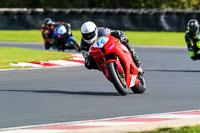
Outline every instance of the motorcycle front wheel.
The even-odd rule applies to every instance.
[[[110,76],[111,80],[111,81],[115,87],[119,94],[120,93],[122,95],[126,95],[128,92],[128,90],[126,82],[125,74],[123,75],[121,74],[115,62],[111,62],[107,64],[108,72]]]
[[[76,51],[80,52],[81,50],[79,45],[76,40],[71,40],[71,44],[74,48]]]

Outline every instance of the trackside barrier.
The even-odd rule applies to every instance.
[[[48,17],[52,18],[55,21],[63,21],[71,23],[73,29],[80,29],[83,22],[90,20],[96,22],[97,26],[101,26],[108,27],[112,29],[128,30],[137,31],[166,31],[181,32],[185,31],[187,22],[189,19],[194,18],[199,19],[200,11],[196,10],[197,11],[176,10],[172,11],[153,9],[102,9],[97,8],[87,9],[88,8],[80,9],[39,9],[41,8],[35,9],[24,8],[14,9],[0,8],[0,19],[1,21],[0,26],[0,30],[13,30],[36,29],[40,29],[40,26],[45,18]]]

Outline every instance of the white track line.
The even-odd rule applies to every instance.
[[[56,123],[47,124],[37,125],[31,125],[18,127],[6,128],[1,129],[0,128],[0,133],[23,133],[18,131],[20,131],[28,128],[43,127],[49,126],[64,125],[72,125],[70,126],[77,125],[89,125],[94,124],[94,126],[114,126],[118,125],[133,124],[142,124],[146,122],[121,122],[125,124],[123,124],[116,122],[112,122],[112,120],[126,119],[131,118],[166,118],[174,118],[178,119],[193,118],[200,118],[200,114],[196,115],[185,114],[185,116],[182,114],[174,114],[177,113],[194,112],[200,112],[200,108],[199,110],[190,110],[186,111],[172,112],[164,113],[148,114],[144,115],[126,116],[118,117],[102,119],[91,120],[79,121],[70,122]],[[2,131],[12,131],[10,132],[1,132]],[[35,133],[42,133],[40,132],[34,132]],[[43,129],[42,129],[43,132],[45,130]],[[32,132],[28,132],[28,133],[32,133]],[[41,131],[41,130],[37,130],[39,131]],[[47,132],[50,133],[52,132]],[[38,129],[34,129],[36,130]],[[31,129],[30,131],[32,131]],[[17,132],[14,132],[15,131]]]

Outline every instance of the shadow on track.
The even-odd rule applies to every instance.
[[[145,70],[143,71],[152,72],[185,72],[196,73],[200,72],[200,70],[164,70],[160,69],[157,69],[153,70]]]
[[[117,93],[113,92],[99,92],[83,91],[70,91],[54,90],[2,90],[0,91],[5,91],[18,92],[33,93],[40,93],[55,94],[60,94],[75,95],[89,95],[104,96],[122,96],[120,95],[116,92]]]

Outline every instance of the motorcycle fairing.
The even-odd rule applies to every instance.
[[[105,43],[100,39],[100,43],[102,43],[102,48],[98,48],[100,47],[100,45],[94,44],[90,48],[90,54],[95,60],[100,69],[105,75],[108,80],[110,80],[110,77],[107,70],[106,64],[112,61],[115,62],[121,74],[126,73],[126,80],[127,86],[128,88],[138,84],[141,82],[137,79],[138,70],[134,63],[133,62],[131,55],[127,48],[122,44],[114,37],[110,35],[108,35],[109,40]],[[119,60],[115,59],[110,59],[105,62],[105,56],[109,54],[115,54],[121,59]],[[124,71],[120,62],[120,60],[125,64],[125,71]],[[103,53],[101,49],[105,49]],[[136,76],[133,78],[131,77]],[[96,46],[98,47],[93,47]]]
[[[59,37],[57,38],[61,38],[62,35],[66,34],[67,30],[65,26],[61,24],[59,25],[54,29],[53,34],[54,37],[57,36]]]
[[[66,33],[67,31],[64,25],[59,25],[59,27],[58,25],[56,29],[58,34],[62,34],[61,35]]]

